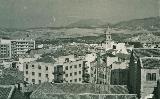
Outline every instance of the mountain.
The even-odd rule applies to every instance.
[[[144,33],[141,33],[143,34],[140,34],[136,36],[134,36],[125,40],[125,41],[134,42],[142,42],[147,43],[156,42],[160,42],[160,36],[156,36],[151,33],[146,33],[148,34]]]
[[[106,24],[108,24],[108,23],[103,21],[99,19],[82,19],[84,20],[80,20],[76,22],[70,24],[65,27],[79,28],[91,28],[98,27],[102,27]]]
[[[128,21],[123,21],[118,23],[113,26],[116,28],[123,29],[136,30],[147,29],[145,30],[154,31],[160,29],[160,17],[149,17],[151,18],[137,19],[136,19]]]

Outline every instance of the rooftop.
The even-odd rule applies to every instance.
[[[147,68],[145,69],[154,68],[160,68],[160,57],[143,57],[145,58],[140,58],[142,64],[142,68]]]
[[[38,86],[36,90],[35,89],[31,95],[32,98],[39,98],[39,97],[43,98],[48,96],[61,95],[78,95],[93,94],[91,95],[103,94],[107,95],[108,93],[108,97],[110,95],[114,96],[112,95],[127,95],[125,94],[129,95],[129,93],[126,86],[114,85],[116,86],[110,85],[111,86],[105,85],[89,84],[85,84],[69,83],[58,84],[52,83],[54,84],[47,82],[45,82]],[[134,97],[133,99],[135,99]]]
[[[40,62],[49,63],[55,63],[56,61],[50,56],[46,56],[48,55],[45,56],[40,58],[36,60],[36,62]]]
[[[134,48],[132,52],[133,55],[136,60],[138,60],[138,58],[143,57],[160,57],[160,48]]]
[[[0,85],[14,85],[18,83],[23,83],[25,81],[18,79],[18,78],[13,76],[9,74],[8,75],[4,74],[1,76],[0,77]]]
[[[12,96],[11,95],[13,91],[14,87],[10,86],[4,86],[0,85],[0,99],[10,99],[8,98]]]

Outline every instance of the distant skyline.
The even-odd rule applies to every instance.
[[[40,27],[44,27],[51,26],[49,27],[59,26],[63,26],[77,21],[83,19],[100,19],[100,20],[112,23],[134,19],[140,19],[150,17],[154,17],[159,16],[160,10],[160,4],[159,0],[0,0],[0,27],[15,28],[23,28]]]

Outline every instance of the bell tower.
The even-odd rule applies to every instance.
[[[111,30],[109,26],[108,27],[105,31],[106,39],[106,50],[110,49],[111,47],[111,40],[112,42],[111,34]]]

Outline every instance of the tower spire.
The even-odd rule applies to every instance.
[[[111,48],[111,40],[112,42],[111,35],[111,30],[109,26],[110,25],[108,25],[105,31],[106,39],[106,51]]]

